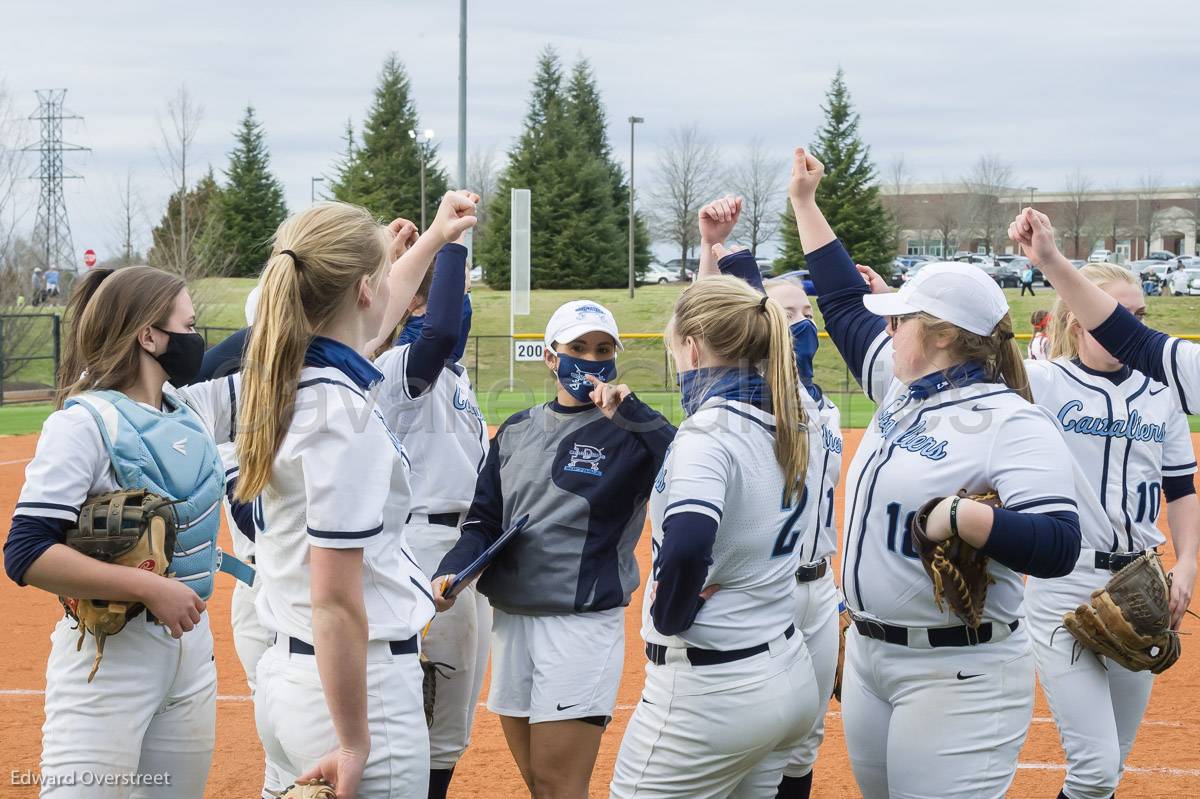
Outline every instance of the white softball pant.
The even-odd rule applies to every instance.
[[[448,769],[454,767],[469,745],[473,724],[487,666],[492,627],[492,610],[486,598],[472,586],[463,590],[450,610],[435,615],[422,642],[422,650],[438,667],[436,700],[432,725],[429,730],[430,769]],[[428,579],[433,579],[436,566],[457,540],[460,531],[445,526],[409,523],[405,528],[405,536],[418,564]]]
[[[1112,573],[1094,568],[1094,551],[1084,549],[1073,573],[1053,580],[1028,579],[1025,600],[1038,675],[1059,731],[1067,763],[1064,791],[1070,799],[1106,799],[1115,792],[1149,700],[1155,676],[1148,671],[1132,672],[1087,650],[1078,651],[1074,637],[1061,627],[1063,614],[1088,601],[1093,590],[1103,587]]]
[[[835,679],[839,644],[838,593],[831,568],[824,577],[809,583],[797,583],[795,622],[797,628],[802,634],[812,662],[817,685],[819,706],[816,722],[812,730],[794,751],[784,771],[786,777],[803,777],[813,770],[825,732],[824,721],[831,697]]]
[[[76,650],[79,632],[65,616],[54,628],[47,668],[41,771],[44,782],[40,796],[55,799],[114,799],[160,797],[164,799],[202,799],[215,743],[216,709],[216,676],[209,618],[206,612],[193,630],[174,640],[164,626],[146,621],[144,613],[129,622],[123,631],[107,639],[104,656],[92,684],[86,681],[95,656],[95,637],[86,635],[81,652]]]
[[[730,663],[692,667],[683,648],[669,650],[665,665],[647,664],[645,688],[623,737],[611,786],[613,799],[639,798],[716,799],[720,797],[774,797],[791,753],[811,732],[820,704],[813,667],[801,633],[797,632],[789,639],[781,635],[770,642],[768,651]]]
[[[863,637],[852,626],[848,633],[842,692],[842,710],[846,741],[854,774],[864,799],[1001,799],[1016,773],[1019,752],[1031,723],[1034,695],[1034,669],[1029,640],[1022,626],[1005,640],[973,646],[919,649]]]
[[[372,742],[358,794],[359,799],[425,799],[428,790],[429,752],[427,729],[423,710],[422,673],[417,654],[392,655],[386,642],[368,642],[366,673],[367,720]],[[288,639],[282,636],[262,657],[257,667],[256,722],[268,760],[279,768],[283,784],[289,784],[339,745],[326,702],[314,655],[289,653]]]

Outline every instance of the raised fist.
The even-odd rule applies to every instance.
[[[794,152],[791,177],[789,184],[789,197],[793,203],[797,203],[810,201],[814,198],[817,187],[824,174],[824,166],[817,158],[803,148],[799,146]]]
[[[723,243],[729,236],[739,219],[743,201],[741,197],[727,196],[713,201],[701,208],[699,212],[699,226],[702,243],[707,244]]]

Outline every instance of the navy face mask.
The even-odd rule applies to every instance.
[[[557,377],[559,382],[573,398],[581,402],[592,402],[590,395],[594,388],[593,384],[587,379],[587,375],[593,375],[603,382],[611,382],[617,375],[615,358],[602,361],[592,361],[576,358],[567,354],[558,353]]]
[[[819,346],[818,332],[815,323],[809,319],[803,319],[790,326],[799,377],[805,385],[811,384],[813,380],[813,360]]]

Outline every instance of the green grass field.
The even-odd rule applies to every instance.
[[[531,314],[516,318],[516,332],[540,337],[546,320],[562,302],[588,297],[613,310],[624,333],[652,334],[652,338],[627,338],[625,352],[619,357],[620,379],[669,417],[678,420],[680,413],[673,370],[660,337],[683,284],[641,286],[632,300],[625,289],[569,290],[538,290],[531,295]],[[516,411],[546,399],[554,392],[551,375],[540,362],[513,363],[509,334],[509,293],[476,284],[473,288],[473,336],[464,357],[488,422],[497,424]],[[198,311],[198,323],[213,345],[243,324],[245,298],[255,283],[254,279],[224,278],[198,281],[192,291]],[[25,362],[17,374],[6,379],[6,384],[51,385],[53,381],[52,340],[48,315],[46,319],[16,320],[4,339],[4,350],[8,355],[40,358]],[[829,339],[823,339],[815,364],[816,379],[842,408],[844,427],[864,427],[875,409],[861,393]],[[1148,299],[1148,324],[1177,335],[1200,335],[1200,297],[1152,297]],[[50,408],[44,405],[0,407],[0,435],[36,432]],[[1037,297],[1020,297],[1017,289],[1006,290],[1018,333],[1030,332],[1028,320],[1034,309],[1050,309],[1056,296],[1052,290],[1039,288]],[[1200,417],[1191,418],[1192,429],[1200,432]],[[515,390],[510,390],[510,367]],[[59,309],[32,309],[46,313]]]

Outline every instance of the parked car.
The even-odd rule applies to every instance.
[[[1087,261],[1079,259],[1072,259],[1069,261],[1076,269],[1080,269],[1086,265]]]
[[[1200,269],[1184,269],[1185,273],[1188,277],[1188,296],[1194,296],[1200,295]]]
[[[977,265],[995,265],[997,261],[994,256],[985,254],[973,253],[967,253],[960,255],[956,255],[952,260],[959,262],[971,263]]]
[[[1090,263],[1101,263],[1109,261],[1112,252],[1107,249],[1097,249],[1092,251],[1087,260]]]
[[[647,268],[641,281],[644,284],[657,284],[664,285],[669,283],[680,282],[681,279],[678,268],[673,269],[665,265],[653,261]]]
[[[771,259],[763,258],[756,258],[755,260],[761,276],[765,279],[773,276],[774,270],[774,263]]]
[[[1150,251],[1147,256],[1147,260],[1160,261],[1174,261],[1179,257],[1174,253],[1167,251]]]
[[[1014,254],[995,254],[994,257],[996,261],[1007,264],[1016,258],[1021,257]]]
[[[473,283],[482,282],[483,278],[483,271],[482,266],[476,265],[470,271],[470,278]]]
[[[1021,275],[1030,264],[1033,268],[1033,284],[1049,287],[1051,285],[1044,275],[1041,269],[1027,257],[1023,256],[1016,256],[1009,262],[1009,266],[1016,271],[1019,279]]]
[[[1000,288],[1017,288],[1020,284],[1020,273],[1008,265],[1001,263],[993,264],[979,264],[978,266],[994,280]]]
[[[779,279],[792,279],[801,281],[807,295],[815,295],[815,290],[809,270],[792,270],[776,277]]]
[[[665,265],[667,268],[672,269],[678,274],[682,265],[686,270],[689,280],[694,280],[699,267],[699,260],[692,258],[686,259],[686,264],[680,259],[676,258],[667,261]]]

